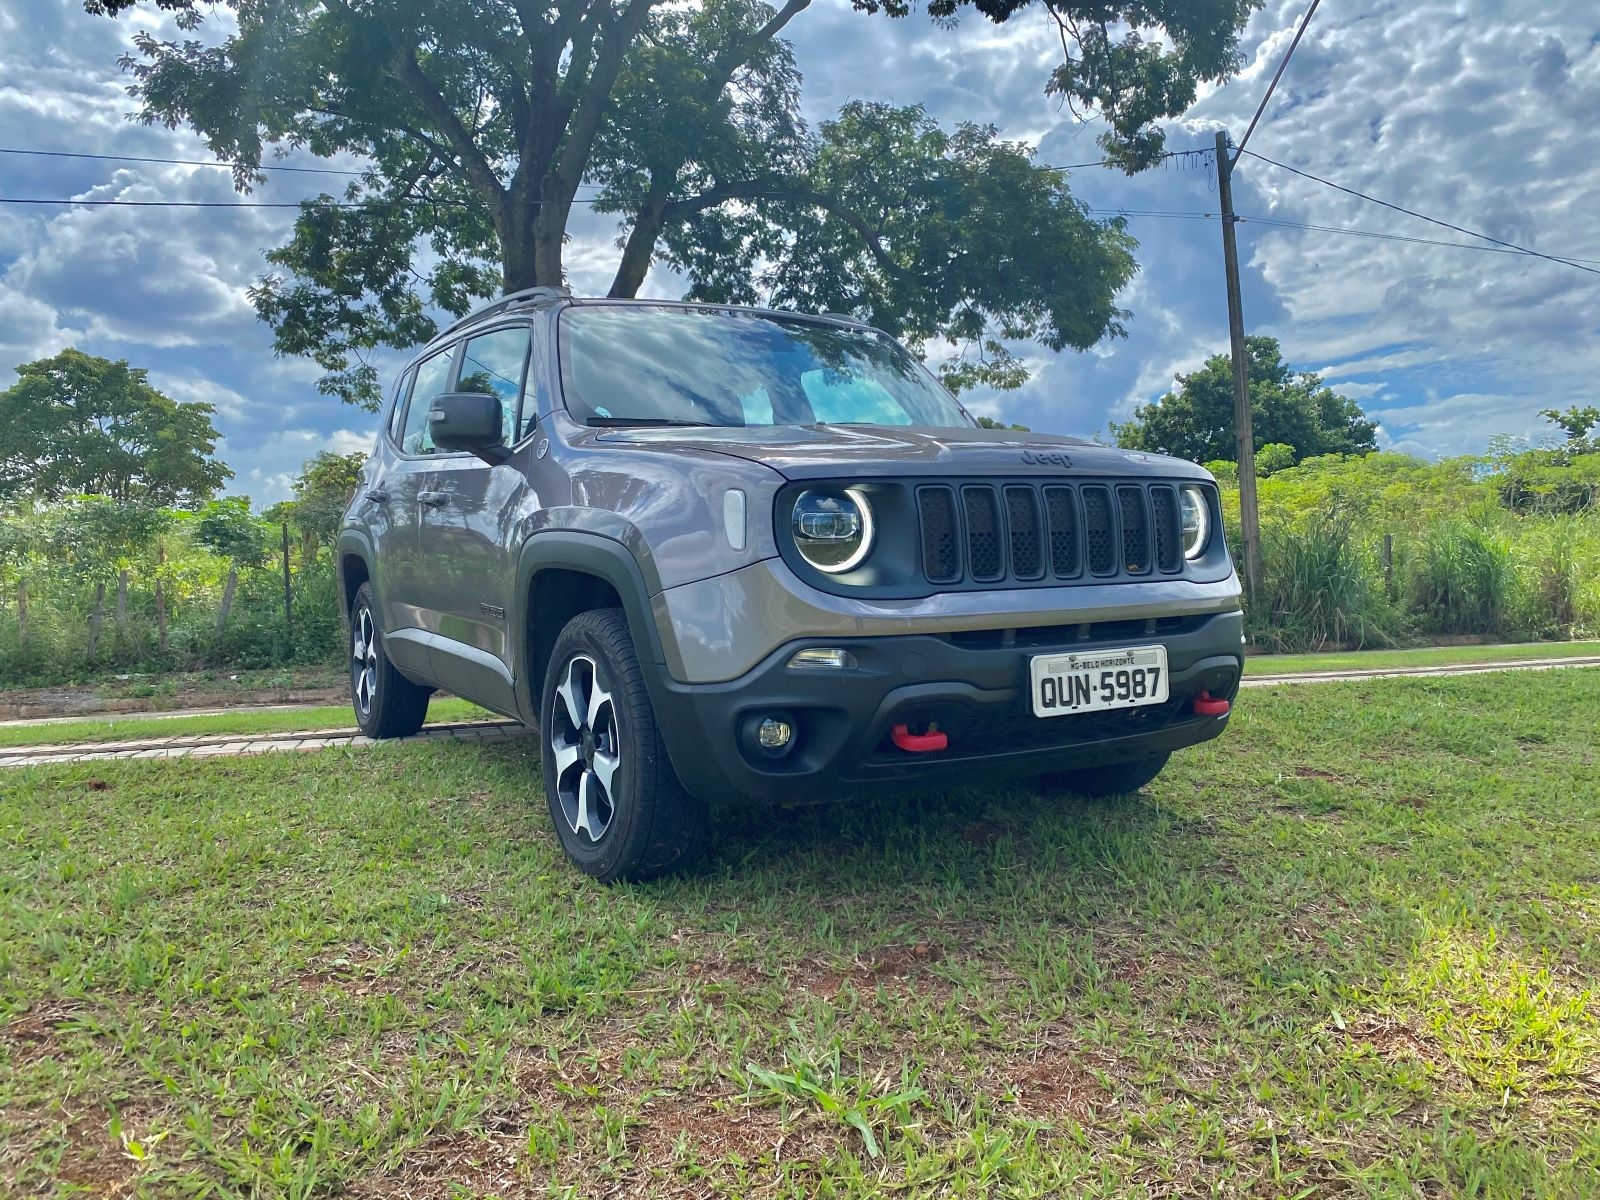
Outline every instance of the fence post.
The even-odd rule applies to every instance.
[[[96,656],[101,630],[106,586],[103,579],[98,581],[96,585],[94,605],[89,628],[88,641],[88,659],[93,660]]]
[[[287,522],[281,524],[282,567],[284,604],[287,643],[285,652],[292,657],[293,648],[292,597],[290,559],[290,537]]]
[[[18,640],[20,648],[26,648],[28,637],[28,607],[27,584],[25,580],[18,579],[17,588],[18,616]]]
[[[220,606],[217,623],[217,632],[219,637],[224,633],[236,591],[238,573],[237,566],[230,566]]]
[[[119,572],[116,597],[115,618],[116,627],[120,631],[125,627],[127,616],[127,601],[130,573],[128,569],[124,568]]]
[[[1385,533],[1383,537],[1381,556],[1387,593],[1392,595],[1393,587],[1393,533]]]
[[[168,648],[168,634],[164,582],[164,568],[167,558],[165,543],[163,539],[158,541],[157,550],[157,567],[154,594],[158,634],[158,651],[164,655]]]

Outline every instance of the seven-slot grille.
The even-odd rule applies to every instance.
[[[922,570],[929,583],[946,584],[1073,580],[1092,581],[1179,573],[1183,565],[1180,507],[1174,484],[1149,484],[976,482],[961,484],[923,484],[916,489]]]

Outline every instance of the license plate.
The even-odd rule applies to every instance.
[[[1032,706],[1036,717],[1052,717],[1164,703],[1169,697],[1166,648],[1162,645],[1035,656],[1030,663]]]

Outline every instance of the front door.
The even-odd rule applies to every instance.
[[[436,635],[430,642],[433,673],[439,685],[500,712],[514,713],[512,643],[508,626],[515,569],[508,546],[510,527],[527,487],[524,475],[515,462],[492,466],[472,455],[436,456],[420,495],[419,557],[423,567],[420,590],[427,628]],[[490,393],[501,399],[505,445],[516,440],[529,344],[529,328],[521,325],[492,330],[469,339],[463,347],[455,390]]]
[[[358,499],[360,516],[370,530],[374,544],[374,578],[387,654],[399,668],[424,679],[431,675],[431,665],[422,631],[420,586],[426,574],[419,559],[420,494],[425,488],[433,465],[426,426],[426,400],[446,388],[451,375],[454,355],[446,349],[424,361],[403,379],[391,425],[380,438],[373,471]]]

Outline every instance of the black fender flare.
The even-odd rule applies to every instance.
[[[532,694],[532,671],[527,669],[529,605],[533,582],[538,574],[548,569],[574,571],[594,576],[609,584],[620,599],[653,703],[658,707],[666,698],[660,681],[666,670],[663,643],[653,615],[649,589],[642,568],[626,544],[601,534],[573,529],[543,529],[526,538],[518,557],[510,627],[514,634],[519,670],[514,672],[516,701],[527,724],[537,725],[540,698]]]
[[[348,591],[345,567],[345,562],[348,557],[360,558],[366,568],[368,580],[376,593],[379,589],[378,573],[376,569],[377,557],[367,534],[355,528],[342,529],[337,538],[334,551],[337,587],[340,600],[339,616],[343,630],[348,635],[350,614],[344,599]]]

